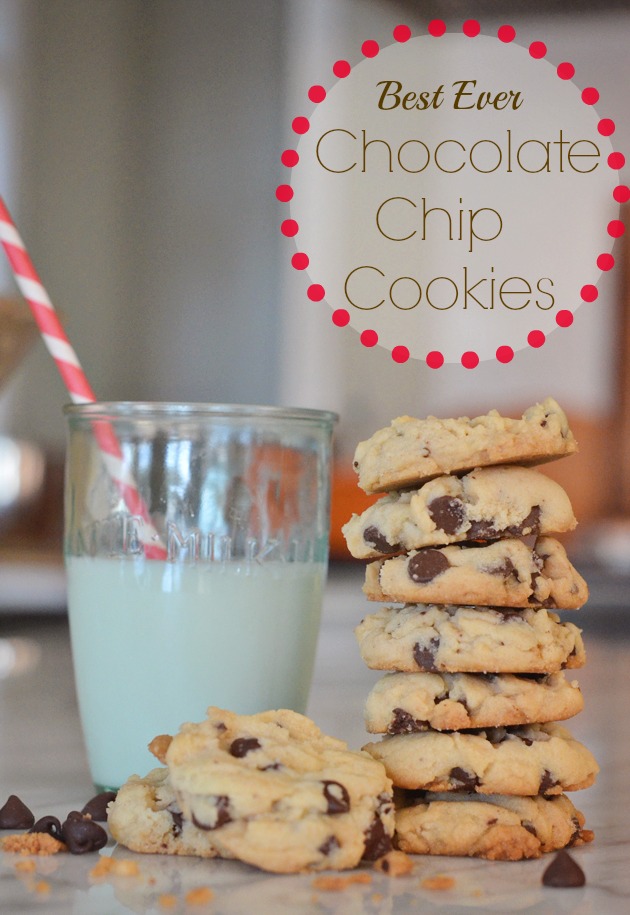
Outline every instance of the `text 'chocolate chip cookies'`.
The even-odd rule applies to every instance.
[[[361,515],[356,515],[342,528],[352,556],[368,560],[364,591],[369,600],[395,603],[365,617],[356,630],[362,658],[370,668],[389,671],[372,690],[365,706],[368,732],[386,735],[363,748],[383,764],[396,789],[396,842],[403,851],[420,854],[480,856],[491,859],[517,860],[592,840],[583,817],[564,793],[591,786],[599,769],[591,753],[558,723],[578,713],[584,704],[579,688],[563,671],[584,665],[585,653],[579,628],[550,611],[579,609],[588,599],[588,587],[553,534],[569,533],[577,524],[566,492],[533,466],[571,454],[578,449],[563,410],[551,397],[512,420],[494,411],[474,419],[399,418],[356,447],[354,466],[366,493],[387,493]]]

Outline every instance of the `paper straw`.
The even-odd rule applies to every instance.
[[[50,299],[42,283],[6,206],[0,196],[0,240],[12,268],[18,287],[30,307],[45,344],[55,362],[73,402],[79,404],[96,402],[96,397]],[[120,446],[110,423],[99,423],[92,426],[106,469],[117,486],[127,507],[132,514],[140,516],[145,521],[140,531],[140,538],[144,545],[145,555],[150,558],[166,558],[166,551],[153,525],[147,508],[125,464]]]

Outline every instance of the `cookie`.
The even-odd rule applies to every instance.
[[[382,764],[366,753],[349,751],[344,742],[324,735],[310,719],[289,710],[271,711],[243,717],[217,708],[209,708],[207,720],[199,724],[184,724],[165,752],[170,781],[184,818],[205,832],[222,857],[233,857],[266,870],[282,873],[355,867],[362,859],[374,859],[390,851],[394,825],[391,785]]]
[[[514,673],[554,673],[564,668],[579,668],[585,663],[585,652],[580,630],[570,622],[561,623],[557,615],[542,609],[511,610],[452,605],[412,605],[400,607],[381,607],[379,611],[364,618],[355,630],[362,658],[369,668],[381,670],[447,672]]]
[[[371,562],[367,565],[364,592],[369,600],[448,604],[452,603],[512,607],[544,607],[558,609],[578,609],[588,600],[587,584],[570,562],[562,545],[552,537],[539,537],[531,548],[520,538],[510,538],[473,546],[451,545],[441,548],[426,548],[401,556]]]
[[[366,441],[359,443],[355,451],[354,466],[359,478],[359,486],[368,494],[414,487],[439,475],[464,472],[480,467],[499,464],[537,464],[574,453],[578,448],[565,414],[553,398],[549,398],[525,411],[520,420],[503,417],[495,410],[475,418],[441,419],[431,416],[423,420],[404,416],[394,419],[389,427],[379,430]]]
[[[118,792],[115,800],[108,807],[108,826],[113,837],[117,842],[133,851],[152,854],[193,855],[207,858],[217,856],[218,852],[212,842],[212,834],[198,828],[183,816],[176,799],[166,768],[155,768],[143,778],[136,775],[131,776]]]
[[[563,725],[552,723],[449,732],[427,731],[384,737],[381,741],[366,744],[363,749],[384,764],[388,775],[397,787],[443,792],[459,791],[526,796],[553,795],[585,788],[593,784],[599,768],[592,754]]]
[[[427,482],[419,490],[391,493],[381,498],[360,515],[355,514],[342,530],[352,557],[365,559],[428,547],[473,540],[489,540],[518,535],[561,533],[574,530],[576,522],[569,498],[561,486],[540,472],[526,467],[501,466],[477,469],[461,477],[444,475]]]
[[[519,797],[502,795],[456,794],[440,794],[400,792],[404,806],[396,811],[396,844],[402,850],[414,854],[475,856],[492,860],[517,860],[540,857],[544,853],[570,846],[580,845],[592,840],[592,833],[584,828],[584,817],[564,794],[551,797]]]
[[[390,673],[379,679],[368,696],[365,708],[366,730],[371,733],[405,734],[429,729],[452,730],[547,722],[568,719],[583,709],[583,698],[577,683],[566,681],[564,673],[534,675],[461,673],[457,674],[420,672],[416,673]]]

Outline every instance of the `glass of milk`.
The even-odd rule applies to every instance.
[[[175,733],[183,722],[202,720],[209,704],[247,714],[276,707],[305,711],[313,667],[328,556],[331,437],[336,414],[317,410],[211,404],[113,402],[67,406],[65,412],[68,424],[65,501],[65,554],[71,639],[79,706],[93,781],[99,790],[119,787],[132,773],[143,775],[156,764],[146,745],[158,734]]]

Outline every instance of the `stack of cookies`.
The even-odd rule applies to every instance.
[[[570,501],[561,486],[531,466],[571,454],[578,449],[562,409],[551,397],[527,410],[520,420],[505,418],[494,411],[474,419],[398,418],[357,447],[354,461],[361,488],[370,493],[388,493],[342,528],[352,556],[368,560],[364,591],[369,600],[393,603],[364,618],[355,632],[367,667],[390,672],[377,682],[366,703],[367,731],[385,736],[363,748],[384,765],[397,790],[396,830],[398,847],[411,853],[471,855],[515,861],[592,839],[592,834],[565,793],[592,785],[599,767],[590,752],[560,723],[582,710],[583,700],[577,683],[566,678],[564,670],[582,667],[586,659],[579,629],[571,622],[561,622],[554,610],[576,610],[588,599],[587,585],[571,564],[561,543],[549,535],[572,531],[576,523]]]

